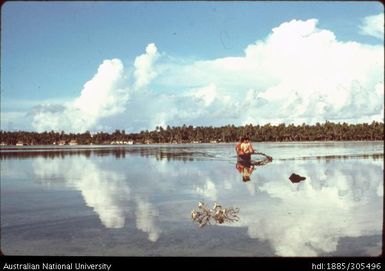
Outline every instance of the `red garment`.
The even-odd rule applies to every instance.
[[[244,173],[244,170],[248,170],[247,171],[250,175],[254,169],[254,167],[252,166],[250,167],[246,167],[239,163],[237,163],[236,168],[238,169],[239,173]]]

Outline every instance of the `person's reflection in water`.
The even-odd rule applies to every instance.
[[[250,181],[250,177],[253,171],[255,166],[253,165],[249,162],[240,162],[238,161],[236,165],[236,169],[242,174],[242,178],[243,182],[247,182]]]

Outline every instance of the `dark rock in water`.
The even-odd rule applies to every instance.
[[[289,178],[292,183],[297,183],[306,179],[306,177],[303,177],[297,174],[294,173],[293,172]]]

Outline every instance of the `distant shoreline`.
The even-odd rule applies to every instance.
[[[159,146],[164,145],[168,146],[197,145],[197,146],[204,145],[221,145],[226,144],[230,145],[235,145],[239,142],[219,142],[217,143],[155,143],[145,144],[141,143],[133,144],[87,144],[65,145],[56,145],[52,144],[40,145],[24,145],[20,146],[12,145],[1,145],[0,148],[4,150],[10,149],[14,150],[19,149],[19,150],[23,149],[40,148],[38,147],[49,148],[61,149],[72,148],[74,149],[79,148],[90,148],[94,147],[98,148],[105,147],[124,147],[147,146]],[[269,144],[273,143],[278,144],[285,144],[289,143],[298,144],[327,143],[354,143],[354,142],[358,143],[371,142],[376,143],[385,142],[382,140],[337,140],[331,141],[333,140],[326,141],[317,140],[313,141],[271,141],[255,142],[251,142],[255,145],[260,144]]]
[[[268,123],[262,126],[249,124],[242,126],[229,125],[218,127],[185,125],[176,127],[165,127],[157,126],[155,130],[150,131],[146,130],[138,133],[128,133],[124,130],[116,130],[111,133],[101,131],[92,133],[88,131],[81,133],[70,133],[54,131],[37,132],[15,131],[6,131],[0,130],[0,145],[4,146],[15,145],[19,146],[30,145],[113,145],[156,144],[192,144],[213,143],[211,144],[238,142],[241,137],[249,137],[252,142],[324,142],[347,141],[379,141],[384,140],[384,123],[374,121],[370,123],[349,124],[345,123],[334,123],[326,121],[325,123],[312,125],[308,125],[304,123],[301,125],[287,124],[272,125]]]

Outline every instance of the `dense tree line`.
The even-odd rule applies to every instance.
[[[322,124],[308,125],[307,124],[297,125],[292,124],[288,125],[283,124],[277,125],[265,124],[267,125],[254,125],[250,124],[243,126],[238,126],[230,125],[219,127],[196,127],[183,125],[178,127],[157,127],[152,131],[142,131],[139,133],[127,133],[123,130],[116,130],[112,133],[100,132],[92,134],[88,131],[84,133],[69,133],[52,131],[39,133],[35,132],[15,131],[0,131],[0,143],[3,145],[15,145],[19,142],[25,145],[39,145],[64,144],[76,141],[77,144],[126,144],[130,141],[136,143],[193,143],[226,142],[233,142],[238,141],[241,136],[249,136],[251,140],[255,142],[272,141],[335,141],[358,140],[384,140],[384,123],[375,122],[358,124],[334,123],[328,121]]]

